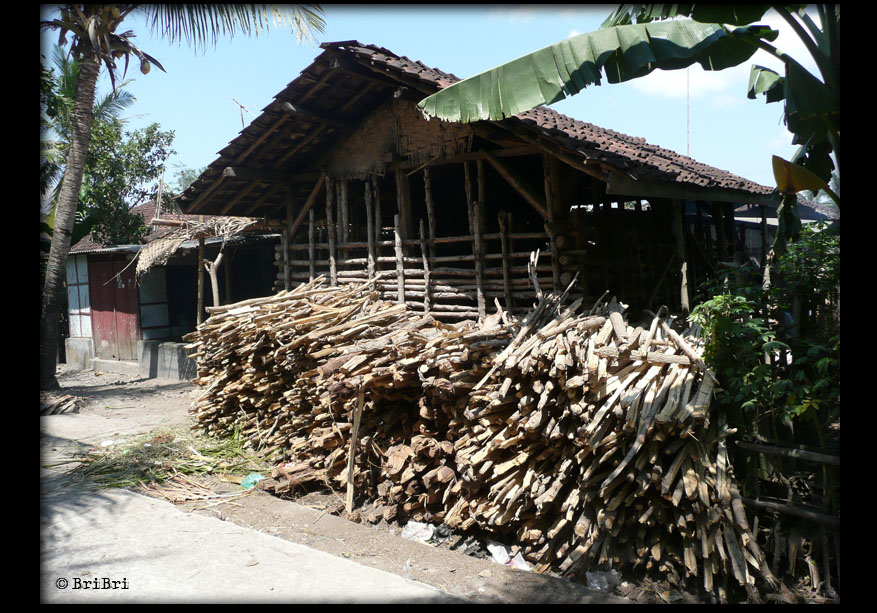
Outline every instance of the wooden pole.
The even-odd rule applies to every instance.
[[[225,301],[227,305],[232,302],[231,280],[230,267],[230,259],[224,268],[225,290]]]
[[[373,175],[372,180],[374,208],[375,232],[375,240],[380,242],[382,231],[382,222],[381,201],[379,187],[379,182],[377,177]]]
[[[397,282],[398,289],[397,294],[398,303],[405,304],[405,283],[402,242],[400,223],[400,216],[398,213],[394,215],[394,241],[396,262]]]
[[[342,260],[347,258],[349,250],[346,245],[349,241],[349,216],[348,193],[348,180],[341,180],[338,184],[338,197],[339,235],[341,246],[341,256]]]
[[[335,247],[335,230],[333,216],[333,211],[334,183],[330,178],[326,178],[326,214],[329,252],[330,280],[330,285],[333,286],[337,285],[337,271]]]
[[[309,211],[308,234],[308,238],[309,242],[308,246],[309,264],[309,281],[313,281],[316,277],[315,270],[315,214],[312,207]]]
[[[509,214],[504,211],[500,211],[498,218],[501,240],[503,279],[503,284],[506,306],[506,310],[510,312],[514,308],[513,298],[511,290],[511,274],[510,269],[511,267],[509,253],[509,241],[507,229],[507,225],[509,222]]]
[[[281,238],[282,263],[283,261],[282,270],[282,275],[284,287],[284,290],[288,291],[289,289],[290,278],[289,261],[289,242],[286,230],[284,228],[281,232],[280,240]]]
[[[219,295],[218,282],[218,278],[217,273],[223,259],[223,252],[220,251],[215,260],[210,262],[205,261],[205,266],[210,277],[213,301],[213,307],[221,306]]]
[[[396,177],[397,199],[397,211],[400,216],[400,223],[401,235],[403,239],[407,239],[411,238],[412,232],[412,227],[410,193],[410,186],[409,179],[403,170],[397,168],[395,176]]]
[[[197,314],[196,321],[197,325],[201,324],[203,320],[204,304],[204,280],[203,276],[204,270],[204,248],[205,242],[202,236],[199,240],[197,268]]]
[[[284,250],[284,288],[287,292],[290,288],[291,280],[291,268],[289,254],[289,248],[293,239],[292,233],[293,215],[293,205],[292,192],[291,188],[287,188],[286,209],[286,226],[282,235],[286,238]]]
[[[687,262],[685,256],[684,235],[682,213],[682,203],[679,199],[674,199],[672,204],[674,217],[674,232],[676,236],[676,248],[678,260],[680,264],[680,302],[682,311],[687,314],[690,310],[688,287],[688,277]]]
[[[365,185],[364,199],[366,208],[367,230],[368,254],[367,267],[368,277],[371,282],[371,288],[374,289],[375,266],[376,262],[376,244],[372,204],[372,192],[370,184],[366,180]]]
[[[354,485],[354,475],[355,455],[358,442],[358,437],[364,403],[364,388],[360,387],[356,406],[354,416],[353,430],[351,438],[347,469],[346,513],[351,513],[353,505]]]
[[[475,266],[476,280],[476,291],[478,311],[481,318],[486,317],[486,310],[483,287],[483,239],[481,229],[481,203],[477,200],[473,202],[472,211],[472,218],[474,229],[473,253]]]
[[[480,159],[476,161],[477,186],[478,194],[477,201],[479,202],[481,209],[481,216],[479,219],[479,226],[482,232],[484,231],[486,220],[485,218],[487,205],[486,200],[486,183],[484,171],[484,162]]]
[[[429,167],[425,167],[423,170],[425,194],[425,200],[427,212],[430,244],[429,242],[429,255],[430,259],[435,258],[435,247],[433,242],[436,237],[436,223],[434,209],[434,204]]]
[[[424,312],[429,313],[431,306],[431,278],[429,261],[427,245],[425,235],[425,227],[423,219],[420,219],[419,225],[419,229],[424,276]]]
[[[717,250],[717,255],[718,261],[726,261],[726,245],[724,229],[723,215],[721,203],[711,202],[712,211],[712,215],[716,232]]]
[[[760,223],[761,239],[761,256],[760,260],[762,273],[767,263],[767,256],[769,248],[768,246],[767,233],[766,208],[765,206],[760,206],[761,219]]]
[[[556,207],[552,182],[552,177],[550,159],[547,154],[543,154],[543,164],[544,186],[546,205],[547,219],[546,230],[549,235],[551,250],[551,258],[553,285],[554,290],[560,290],[560,264],[559,257],[558,242],[555,237]]]

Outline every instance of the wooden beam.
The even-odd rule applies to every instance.
[[[250,168],[238,166],[227,166],[221,175],[248,181],[259,181],[264,183],[268,183],[285,185],[290,183],[290,174],[281,170],[258,168]]]
[[[544,218],[548,219],[548,213],[544,202],[529,186],[504,164],[489,152],[483,151],[486,159],[503,178]]]
[[[606,194],[648,198],[658,197],[723,202],[739,202],[753,204],[760,204],[775,208],[781,203],[779,199],[764,195],[754,194],[740,190],[717,188],[711,188],[667,182],[637,180],[612,173],[609,177],[606,189]]]
[[[506,125],[494,124],[498,127],[511,133],[519,139],[536,147],[579,171],[604,182],[608,179],[607,172],[601,165],[564,150],[554,143],[546,142],[543,138],[525,131],[530,128],[525,124],[517,122],[522,129],[516,129]]]
[[[758,453],[762,453],[830,465],[835,466],[840,466],[840,457],[827,454],[792,448],[784,448],[768,445],[764,445],[742,441],[737,441],[735,444],[737,448]]]
[[[320,174],[320,176],[312,189],[310,194],[301,209],[296,216],[289,233],[290,236],[294,236],[298,229],[304,221],[305,217],[312,208],[323,190],[323,186],[326,182],[326,172]]]
[[[282,101],[279,106],[283,111],[292,115],[308,120],[334,127],[345,129],[355,127],[352,122],[342,119],[321,114],[309,109],[304,108],[299,104],[294,104],[288,101]]]

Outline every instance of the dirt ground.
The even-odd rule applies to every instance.
[[[402,538],[400,524],[357,522],[344,517],[344,494],[325,491],[297,493],[292,500],[282,499],[257,489],[243,490],[240,485],[217,477],[200,478],[198,484],[213,492],[230,495],[221,499],[208,498],[176,503],[179,509],[210,516],[433,586],[452,596],[483,603],[657,603],[678,604],[712,602],[706,598],[640,577],[621,577],[612,591],[589,590],[584,577],[577,581],[529,572],[494,562],[483,540],[451,533],[424,543]],[[201,391],[190,383],[141,378],[122,374],[70,370],[61,364],[58,377],[61,389],[56,393],[80,398],[76,411],[83,422],[93,419],[78,438],[98,445],[103,439],[118,440],[164,429],[189,428],[188,410]],[[69,455],[78,451],[66,443],[43,440],[42,457]]]

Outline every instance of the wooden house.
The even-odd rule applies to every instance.
[[[377,46],[347,41],[321,44],[322,53],[220,152],[219,156],[177,201],[187,214],[255,216],[284,231],[275,261],[276,289],[289,288],[323,273],[333,284],[371,279],[384,296],[448,321],[481,316],[495,310],[495,301],[516,313],[527,310],[535,293],[527,273],[531,254],[538,250],[537,270],[540,289],[565,288],[578,275],[572,294],[593,301],[608,291],[636,311],[667,305],[672,311],[687,310],[692,288],[716,269],[716,262],[744,256],[744,245],[734,227],[734,209],[742,205],[775,209],[779,202],[773,189],[632,137],[571,118],[544,106],[502,121],[458,124],[425,119],[416,102],[459,79]]]
[[[93,368],[96,363],[105,370],[137,374],[143,367],[154,370],[155,363],[143,365],[144,351],[155,351],[158,344],[180,344],[181,336],[194,330],[198,321],[198,286],[207,283],[203,278],[199,281],[199,259],[214,260],[222,246],[222,238],[207,238],[202,248],[197,241],[176,240],[165,258],[138,276],[135,260],[144,248],[157,245],[182,224],[198,222],[199,217],[180,214],[164,214],[156,219],[154,202],[133,207],[132,212],[142,215],[151,229],[142,244],[104,245],[95,242],[90,234],[71,247],[67,265],[68,336],[65,340],[65,363],[80,369]],[[224,265],[218,278],[220,300],[225,303],[272,294],[273,275],[265,271],[271,267],[278,236],[249,234],[225,245]],[[204,306],[212,306],[212,292],[206,290]],[[182,349],[174,348],[172,353],[185,363]]]

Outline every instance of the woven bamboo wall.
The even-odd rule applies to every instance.
[[[427,121],[413,102],[395,99],[383,105],[363,121],[361,125],[330,160],[327,165],[328,173],[335,178],[364,180],[371,174],[383,175],[388,163],[393,157],[415,164],[424,164],[431,161],[450,159],[470,150],[473,132],[469,126],[436,120]]]

